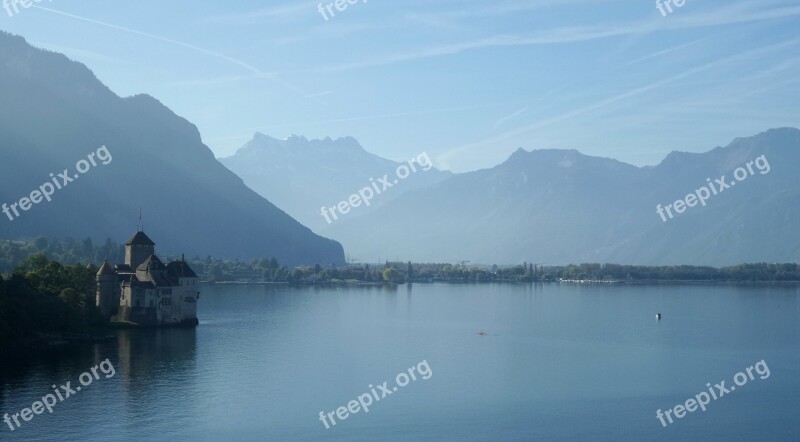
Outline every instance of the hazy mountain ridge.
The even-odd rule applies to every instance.
[[[252,139],[232,156],[219,159],[223,164],[242,178],[246,184],[315,231],[324,232],[328,225],[320,212],[321,206],[332,207],[370,184],[370,178],[378,179],[387,173],[392,178],[400,163],[377,156],[367,151],[352,136],[334,140],[330,138],[309,140],[304,137],[294,135],[284,140],[279,140],[257,132]],[[406,192],[431,185],[447,179],[453,173],[440,171],[433,168],[424,172],[418,165],[416,171],[386,192],[376,196],[369,206],[362,205],[334,222],[343,224],[353,218],[361,216],[389,202]]]
[[[4,185],[0,190],[0,199],[10,204],[29,194],[49,179],[48,173],[58,173],[67,168],[74,172],[76,162],[102,145],[106,145],[114,160],[106,166],[99,166],[55,194],[52,202],[41,202],[12,222],[3,216],[0,220],[0,238],[31,238],[39,235],[66,237],[125,240],[135,231],[139,207],[144,211],[144,228],[164,251],[243,258],[274,256],[285,264],[342,263],[345,258],[340,244],[316,235],[244,185],[242,180],[221,165],[207,146],[203,145],[196,127],[147,95],[120,98],[99,82],[86,67],[61,55],[31,47],[21,38],[0,32],[0,108],[7,117],[0,120],[0,148],[4,160],[0,164]]]
[[[333,225],[326,233],[342,242],[350,254],[362,260],[373,260],[379,256],[416,261],[446,261],[467,260],[484,263],[511,263],[525,260],[553,264],[584,262],[611,262],[637,264],[676,264],[723,265],[744,262],[796,261],[800,248],[800,240],[787,220],[797,219],[800,195],[800,130],[788,128],[770,130],[753,137],[736,139],[723,149],[719,147],[701,154],[673,152],[655,167],[637,167],[610,159],[587,156],[573,150],[517,150],[507,161],[493,168],[458,175],[434,187],[405,194],[386,206],[352,222]],[[735,169],[764,154],[772,167],[768,174],[755,173],[737,186],[710,198],[706,207],[696,206],[664,223],[656,212],[656,204],[668,205],[707,184],[705,178],[731,180]],[[426,219],[424,227],[417,227],[416,219]],[[381,226],[380,230],[368,230],[369,226]]]

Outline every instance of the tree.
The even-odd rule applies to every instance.
[[[49,262],[46,256],[42,253],[37,253],[29,256],[21,262],[20,262],[15,270],[15,273],[25,274],[31,272],[37,271],[42,269],[46,267]]]
[[[75,290],[71,288],[64,288],[59,295],[59,298],[65,303],[71,307],[75,309],[82,309],[84,306],[81,295]]]
[[[399,278],[399,272],[395,269],[390,267],[390,268],[385,269],[383,272],[383,277],[385,281],[390,282],[394,282],[398,280]]]

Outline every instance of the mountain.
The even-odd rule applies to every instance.
[[[61,55],[31,47],[20,37],[0,33],[0,129],[0,174],[4,184],[0,189],[0,202],[28,207],[27,211],[18,210],[20,216],[0,214],[0,238],[32,238],[38,236],[126,240],[136,229],[139,210],[143,210],[145,231],[159,244],[160,251],[242,259],[275,257],[283,264],[344,263],[344,253],[340,244],[315,234],[249,188],[237,177],[216,160],[209,148],[202,143],[198,129],[150,96],[119,97],[99,81],[88,68]],[[53,193],[52,201],[43,200],[33,205],[19,201],[55,178],[59,184],[66,180],[55,176],[66,170],[77,178]],[[105,146],[111,159],[104,165],[98,161],[101,146]],[[79,162],[87,159],[90,153],[95,166]],[[87,170],[84,174],[76,173],[77,168]]]
[[[793,224],[800,216],[800,130],[792,128],[772,129],[752,137],[735,139],[730,145],[702,153],[672,152],[656,167],[637,167],[610,159],[587,156],[573,150],[518,150],[505,162],[493,168],[458,175],[430,187],[406,193],[370,214],[331,226],[325,234],[342,242],[350,255],[370,263],[379,257],[400,260],[450,262],[464,260],[485,264],[531,262],[553,264],[599,262],[658,265],[662,264],[727,265],[745,262],[793,262],[800,256],[800,234]],[[685,197],[724,175],[727,185],[735,181],[734,173],[740,166],[748,177],[727,189],[700,191],[700,195],[710,194],[703,207],[695,197],[687,200],[695,206],[662,218],[655,210]],[[752,175],[745,166],[763,155],[763,159],[750,164]]]
[[[338,220],[329,214],[327,220],[321,213],[321,206],[332,207],[370,184],[371,177],[376,180],[388,174],[392,181],[396,178],[396,170],[404,164],[382,158],[368,152],[353,138],[311,140],[298,136],[292,136],[285,140],[279,140],[256,132],[255,137],[233,155],[219,160],[227,167],[241,177],[248,186],[283,209],[304,224],[319,232],[324,230],[329,224],[343,223],[372,211],[406,192],[437,183],[450,177],[453,173],[440,171],[432,167],[429,157],[423,151],[416,156],[416,170],[385,193],[374,196],[369,206],[362,204],[342,216],[337,212]]]

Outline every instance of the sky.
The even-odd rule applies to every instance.
[[[800,127],[800,0],[685,0],[684,4],[658,7],[654,1],[544,0],[356,0],[341,12],[328,1],[285,0],[187,1],[33,0],[32,7],[0,12],[0,29],[25,37],[33,45],[62,53],[86,65],[120,97],[148,93],[197,126],[204,142],[219,157],[231,156],[257,132],[283,139],[293,134],[314,138],[354,136],[369,151],[401,162],[426,151],[439,168],[462,172],[491,167],[506,160],[513,151],[549,148],[577,149],[585,154],[613,158],[639,166],[658,164],[671,150],[701,152],[774,127]]]

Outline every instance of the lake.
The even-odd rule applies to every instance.
[[[206,285],[201,288],[199,328],[118,332],[112,341],[78,346],[34,361],[1,361],[5,368],[13,366],[16,373],[0,382],[0,413],[15,414],[69,381],[74,390],[81,374],[108,358],[114,368],[113,377],[101,372],[90,385],[33,418],[14,431],[0,421],[0,441],[80,440],[85,441],[286,441],[484,441],[800,440],[800,290],[795,286],[615,285],[474,285],[418,284],[393,287],[315,287]],[[733,376],[762,361],[761,370],[736,389],[664,427],[655,412],[666,411],[725,380],[727,388],[735,385]],[[387,381],[388,393],[378,387]]]

